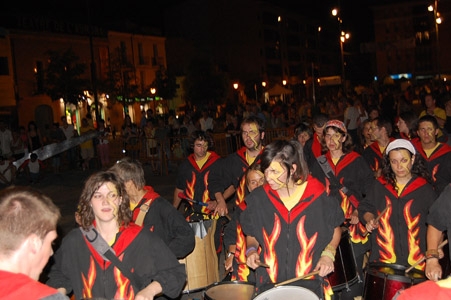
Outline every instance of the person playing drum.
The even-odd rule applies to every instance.
[[[365,231],[364,226],[359,222],[357,209],[360,203],[371,188],[375,181],[373,173],[369,166],[363,157],[353,150],[353,141],[348,133],[344,123],[338,120],[329,120],[325,125],[322,143],[327,152],[318,158],[318,164],[314,164],[311,170],[311,174],[325,184],[330,196],[334,197],[338,200],[348,222],[344,224],[349,230],[349,236],[352,242],[355,255],[355,260],[348,263],[356,264],[359,275],[363,279],[363,262],[365,253],[370,249],[368,237],[362,235]],[[357,296],[361,296],[363,291],[363,281],[354,283],[349,289],[342,289],[340,299],[353,299]]]
[[[114,172],[124,181],[126,191],[130,199],[130,208],[132,211],[132,217],[134,222],[157,234],[168,246],[177,258],[183,258],[193,251],[195,244],[194,232],[186,221],[181,213],[172,206],[169,202],[154,191],[153,187],[146,185],[145,180],[144,171],[140,162],[129,157],[124,157],[109,169]]]
[[[266,146],[261,156],[261,167],[264,171],[266,183],[249,194],[245,199],[247,206],[241,215],[240,220],[246,239],[247,248],[246,253],[248,266],[256,271],[256,294],[261,293],[277,283],[305,276],[311,280],[297,280],[291,285],[301,285],[313,291],[320,297],[333,295],[331,286],[321,278],[334,271],[334,264],[335,252],[341,238],[341,230],[340,226],[344,221],[344,215],[338,203],[329,197],[326,192],[323,184],[309,174],[308,168],[303,156],[302,148],[299,142],[293,141],[278,140]],[[262,262],[270,267],[261,267]],[[320,276],[311,276],[311,272]]]
[[[447,232],[448,237],[450,236],[451,222],[451,203],[450,199],[451,195],[451,184],[448,184],[429,210],[429,213],[427,217],[427,240],[426,263],[425,274],[428,279],[435,281],[445,277],[449,274],[443,274],[443,271],[439,261],[444,255],[442,251],[438,247],[438,246],[444,238],[444,232]],[[451,250],[450,252],[450,261],[451,259]]]
[[[384,156],[382,176],[375,184],[373,190],[368,193],[366,198],[359,205],[359,218],[371,235],[371,251],[369,259],[370,264],[373,262],[406,266],[414,265],[417,261],[423,258],[426,247],[426,219],[429,208],[436,198],[436,194],[429,180],[429,176],[421,156],[417,155],[414,147],[410,141],[403,139],[396,139],[388,144]],[[421,263],[415,267],[420,270],[424,269],[425,264]]]
[[[224,232],[224,246],[228,249],[225,261],[224,262],[225,270],[232,273],[231,278],[232,280],[247,281],[250,279],[251,281],[255,280],[255,276],[253,276],[248,268],[245,264],[237,264],[246,260],[245,254],[246,250],[245,237],[242,231],[241,225],[239,224],[239,220],[241,213],[246,207],[246,201],[239,201],[240,205],[235,210],[230,221],[226,226]],[[242,197],[244,198],[255,189],[263,184],[265,180],[260,164],[254,163],[247,169],[245,179],[246,177],[246,185],[247,189],[245,194],[237,195],[237,197]]]

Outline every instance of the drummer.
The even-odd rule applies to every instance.
[[[242,262],[246,260],[245,251],[246,253],[246,248],[245,237],[242,231],[241,225],[239,223],[239,219],[242,212],[246,207],[246,202],[243,201],[246,196],[258,187],[262,185],[265,180],[263,172],[261,170],[261,165],[257,163],[253,163],[247,170],[245,175],[246,181],[246,193],[238,195],[236,196],[244,198],[239,201],[240,205],[238,205],[233,213],[231,221],[226,226],[224,232],[224,245],[227,250],[226,258],[224,262],[225,271],[231,272],[231,280],[248,281],[254,281],[255,277],[245,264],[238,264],[238,262]]]
[[[340,226],[344,221],[344,215],[337,201],[332,201],[325,191],[325,187],[316,179],[310,176],[307,165],[303,157],[302,147],[299,142],[279,140],[266,146],[261,156],[261,168],[264,172],[266,183],[249,194],[246,198],[247,207],[241,214],[240,221],[246,237],[247,248],[246,253],[248,266],[256,271],[256,293],[258,294],[270,288],[275,284],[307,275],[318,270],[318,275],[306,277],[310,280],[299,280],[290,284],[305,287],[315,292],[319,297],[330,296],[333,292],[327,281],[322,278],[334,270],[334,264],[335,252],[341,238],[341,230]],[[268,264],[269,268],[261,267],[260,263]]]
[[[159,236],[179,259],[186,257],[189,253],[193,251],[195,244],[194,232],[184,218],[182,214],[178,211],[165,199],[155,192],[153,188],[145,184],[145,180],[144,171],[140,162],[127,157],[124,157],[109,169],[114,172],[124,181],[126,191],[130,199],[130,207],[133,213],[133,221],[155,233]]]
[[[443,255],[443,251],[437,248],[443,238],[444,239],[443,233],[448,231],[448,236],[450,236],[451,222],[451,203],[450,199],[451,195],[451,184],[448,184],[440,195],[431,207],[427,219],[428,228],[427,229],[427,240],[426,263],[425,274],[430,280],[437,281],[442,278],[445,278],[439,260]],[[450,252],[450,260],[451,258],[451,250]]]
[[[324,149],[328,151],[318,158],[318,164],[312,166],[311,174],[325,184],[330,196],[336,197],[348,221],[345,224],[349,231],[350,238],[353,243],[353,247],[355,256],[355,260],[348,263],[355,263],[360,277],[363,278],[363,262],[365,253],[370,249],[368,237],[362,235],[365,231],[364,226],[359,222],[357,209],[360,203],[368,192],[372,187],[375,181],[373,173],[369,166],[363,157],[353,150],[353,142],[343,122],[338,120],[329,120],[325,126],[323,135],[324,139],[322,142]],[[342,291],[339,299],[354,299],[354,297],[361,296],[363,292],[363,281],[355,283],[348,289]]]
[[[359,218],[371,235],[371,250],[369,262],[375,262],[401,265],[407,267],[413,265],[419,260],[423,258],[426,247],[426,219],[429,208],[436,198],[435,191],[430,183],[428,174],[421,156],[417,155],[415,149],[410,141],[403,139],[396,139],[388,144],[384,154],[382,175],[367,196],[361,203],[359,207]],[[424,262],[414,267],[419,270],[424,270]]]

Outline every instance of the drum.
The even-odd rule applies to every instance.
[[[183,293],[187,293],[200,290],[214,283],[219,281],[219,271],[218,258],[215,247],[214,238],[214,233],[216,229],[216,224],[217,220],[202,220],[189,223],[195,234],[195,248],[188,256],[183,259],[179,260],[180,263],[185,264],[185,268],[187,276],[187,281],[185,286],[183,289]]]
[[[334,272],[328,275],[328,278],[334,292],[339,291],[345,288],[349,290],[349,286],[353,284],[358,280],[358,276],[356,268],[356,264],[351,242],[348,231],[344,231],[342,234],[339,246],[337,248],[335,257],[334,268]]]
[[[228,282],[224,281],[222,282],[217,282],[213,284],[206,288],[204,295],[204,299],[209,300],[251,300],[253,296],[255,288],[254,284],[248,282],[238,281],[230,281]]]
[[[263,292],[255,297],[254,300],[299,300],[299,299],[306,300],[319,300],[320,298],[313,292],[306,288],[301,287],[297,286],[278,286]]]
[[[401,265],[378,263],[370,263],[366,271],[364,292],[363,295],[363,299],[368,300],[391,300],[399,290],[405,289],[422,282],[426,280],[424,273],[415,269],[406,274],[405,273],[406,267]]]

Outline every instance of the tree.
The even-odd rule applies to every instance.
[[[160,66],[160,69],[155,73],[156,77],[151,86],[152,87],[156,88],[158,96],[162,97],[164,99],[171,99],[175,97],[176,93],[176,81],[175,76],[168,74],[166,69],[162,66]]]
[[[111,52],[109,63],[109,72],[106,80],[100,81],[98,85],[99,92],[107,94],[110,96],[108,101],[111,103],[115,103],[117,101],[121,101],[125,107],[127,102],[139,95],[138,86],[134,80],[135,76],[134,77],[135,70],[133,65],[127,58],[125,48],[118,47]]]
[[[81,77],[85,75],[86,65],[78,62],[79,58],[71,48],[61,52],[53,50],[48,50],[46,53],[49,63],[45,72],[45,83],[44,90],[46,94],[50,96],[53,101],[63,98],[66,103],[70,103],[77,104],[82,98],[84,94],[84,91],[89,89],[89,80]]]
[[[221,104],[225,98],[229,82],[224,74],[218,71],[211,62],[201,59],[194,59],[188,66],[186,77],[183,84],[187,101],[196,106],[197,107],[208,105],[212,103],[217,104]]]

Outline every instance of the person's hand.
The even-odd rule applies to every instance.
[[[437,250],[439,255],[439,260],[443,258],[444,256],[444,252],[442,248],[440,248]]]
[[[426,260],[426,263],[425,274],[427,278],[433,281],[438,281],[442,276],[442,269],[437,258],[430,258]]]
[[[323,255],[319,260],[314,270],[312,271],[316,271],[319,270],[319,276],[324,277],[334,271],[334,263],[332,259],[330,257]]]
[[[225,259],[224,266],[226,271],[228,272],[232,272],[233,270],[233,264],[234,256],[233,254],[229,256]]]
[[[368,233],[371,233],[374,229],[378,228],[379,224],[374,218],[370,220],[369,220],[365,226]]]
[[[219,201],[221,202],[217,202],[217,205],[214,211],[214,214],[218,214],[220,216],[226,216],[228,213],[228,211],[226,203],[223,201]]]
[[[137,300],[153,300],[155,296],[161,293],[162,292],[162,288],[159,282],[155,281],[153,281],[153,282],[143,289],[137,293],[134,299]]]
[[[207,204],[208,204],[207,209],[211,211],[215,211],[215,210],[217,206],[217,201],[208,201]]]
[[[358,212],[357,210],[354,210],[350,217],[350,219],[349,223],[354,225],[359,223]]]
[[[255,249],[248,254],[246,261],[247,266],[252,269],[254,270],[258,268],[260,265],[260,259],[257,251]]]

